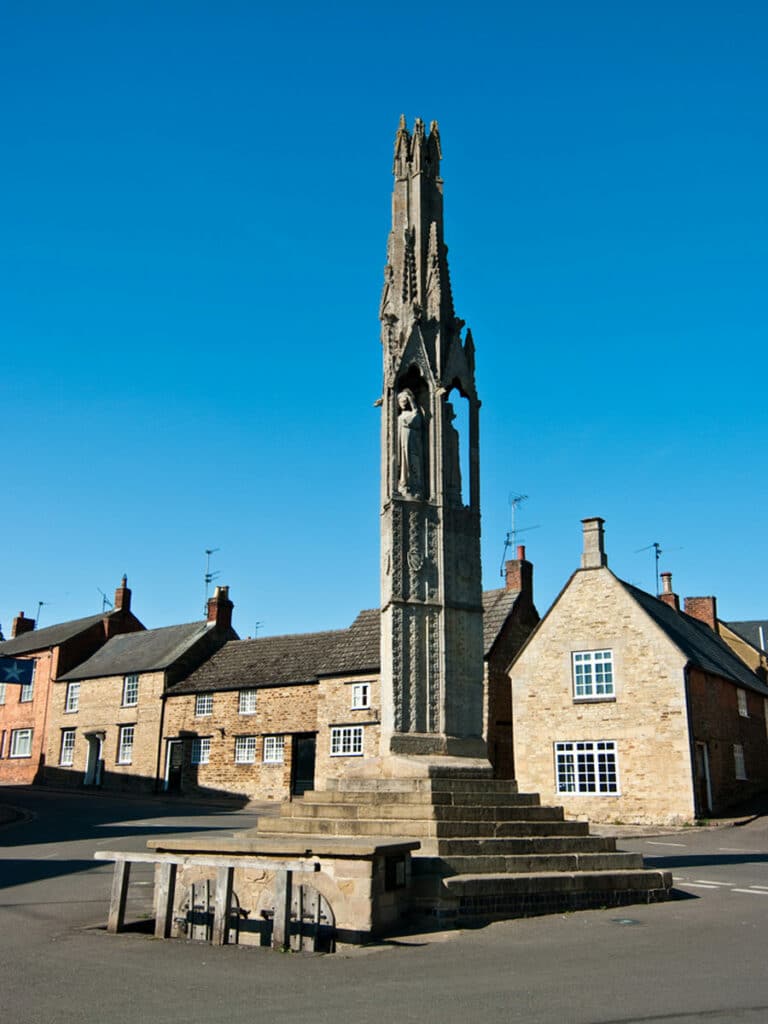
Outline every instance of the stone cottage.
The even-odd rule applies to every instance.
[[[683,613],[670,585],[658,599],[619,579],[608,569],[602,518],[584,519],[581,567],[575,572],[510,666],[516,780],[521,790],[539,791],[543,801],[561,803],[570,816],[601,822],[680,823],[723,810],[768,787],[768,741],[766,734],[767,685],[736,655],[715,630],[716,615],[712,598],[690,598]]]

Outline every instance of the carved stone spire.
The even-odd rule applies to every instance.
[[[481,737],[483,669],[478,450],[478,402],[474,377],[474,346],[468,331],[466,343],[460,337],[464,324],[454,314],[443,226],[443,182],[439,172],[442,153],[437,123],[433,121],[427,134],[423,120],[417,119],[410,134],[402,117],[394,146],[392,219],[380,312],[384,366],[384,389],[382,404],[382,755],[407,754],[485,756]],[[467,403],[463,439],[455,427],[458,403]]]

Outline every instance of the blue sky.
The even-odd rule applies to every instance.
[[[517,521],[534,564],[537,606],[544,612],[580,559],[580,518],[604,516],[610,566],[645,590],[655,587],[652,551],[637,551],[658,540],[679,594],[717,594],[721,618],[766,617],[766,373],[768,6],[758,3],[390,3],[369,11],[359,3],[269,5],[252,2],[5,2],[0,6],[0,86],[4,106],[0,171],[0,316],[4,371],[1,623],[8,636],[12,615],[43,605],[41,625],[98,611],[125,571],[134,592],[134,609],[150,628],[201,616],[206,548],[218,548],[211,567],[230,588],[240,635],[344,627],[360,608],[378,604],[378,456],[381,361],[377,316],[390,212],[391,147],[399,115],[439,119],[444,153],[446,232],[457,313],[472,327],[477,348],[481,425],[484,584],[497,587],[511,493],[527,494]]]

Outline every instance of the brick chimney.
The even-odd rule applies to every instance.
[[[24,612],[20,611],[18,616],[13,620],[11,634],[11,638],[15,638],[31,631],[35,629],[35,620],[29,619],[24,616]]]
[[[713,595],[703,597],[686,597],[684,601],[684,607],[685,613],[707,624],[713,631],[718,632],[717,623],[717,616],[716,599]]]
[[[662,592],[659,596],[659,599],[671,607],[676,611],[680,612],[680,604],[679,597],[672,589],[672,572],[663,572],[660,574],[662,585]]]
[[[126,612],[130,611],[131,599],[131,591],[127,586],[127,576],[123,575],[120,586],[115,590],[114,603],[114,611],[122,611]]]
[[[217,629],[224,631],[231,629],[232,612],[234,605],[229,599],[229,586],[216,586],[213,597],[209,598],[207,606],[207,621],[210,623],[215,623]]]
[[[516,559],[507,560],[505,564],[505,575],[506,589],[510,591],[517,591],[526,595],[532,602],[533,598],[533,564],[526,559],[525,545],[518,545],[516,551],[517,555]]]
[[[582,520],[583,534],[583,550],[581,558],[581,569],[593,569],[606,567],[608,563],[604,545],[604,519],[597,517],[591,517]]]

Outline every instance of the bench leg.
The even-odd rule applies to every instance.
[[[126,901],[131,869],[130,861],[118,860],[115,864],[112,884],[107,931],[113,934],[121,931],[124,925]]]
[[[159,868],[154,897],[155,909],[155,938],[170,938],[174,903],[177,865],[173,863],[162,863]]]
[[[217,873],[212,940],[212,945],[223,945],[228,942],[229,932],[229,920],[231,908],[234,870],[232,866],[225,866],[218,869]]]
[[[287,950],[290,945],[290,929],[292,894],[292,871],[277,871],[275,878],[275,901],[272,942],[273,949]]]

